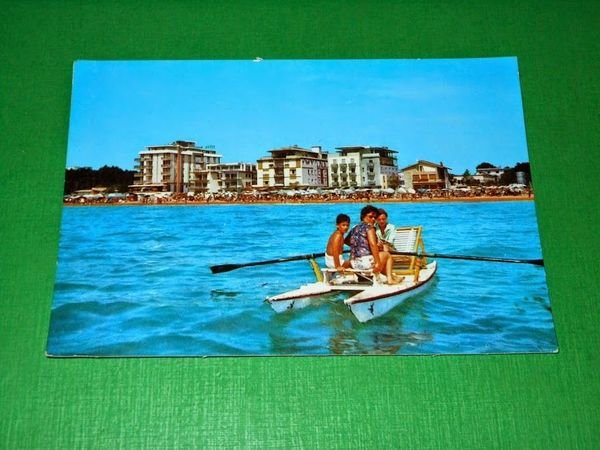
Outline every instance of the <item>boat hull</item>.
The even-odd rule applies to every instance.
[[[266,300],[276,312],[282,312],[293,309],[301,309],[311,304],[316,297],[332,292],[332,286],[326,283],[321,282],[317,282],[301,286],[300,288],[267,298]]]
[[[405,300],[418,294],[427,288],[434,277],[437,270],[437,263],[434,261],[420,270],[418,279],[416,282],[412,276],[406,277],[399,285],[374,285],[349,298],[344,301],[358,320],[361,322],[365,322],[381,316],[405,301]]]
[[[297,289],[266,298],[266,300],[276,312],[281,312],[303,308],[312,304],[323,295],[333,292],[348,292],[353,295],[343,301],[361,323],[383,315],[407,299],[423,291],[433,278],[437,269],[437,262],[432,262],[419,271],[419,278],[415,283],[414,276],[406,276],[398,285],[376,284],[367,284],[361,283],[336,285],[325,282],[318,282],[304,285]]]

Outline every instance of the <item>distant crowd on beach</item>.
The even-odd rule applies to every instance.
[[[470,187],[456,189],[414,190],[389,190],[367,189],[320,191],[293,191],[259,192],[261,191],[184,194],[178,194],[163,192],[131,193],[127,194],[114,194],[66,195],[63,202],[68,205],[139,204],[201,204],[224,203],[242,204],[265,203],[311,203],[334,202],[373,202],[450,201],[462,200],[469,201],[485,201],[519,199],[532,199],[533,193],[529,187],[493,186],[491,187]]]

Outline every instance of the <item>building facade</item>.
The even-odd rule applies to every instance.
[[[271,156],[260,158],[257,162],[257,180],[256,187],[261,188],[305,188],[326,187],[328,182],[327,169],[327,154],[317,146],[307,149],[296,146],[282,148],[271,150]]]
[[[337,147],[337,154],[328,154],[329,178],[329,186],[337,188],[352,188],[356,187],[373,188],[388,188],[388,180],[390,176],[398,174],[397,160],[395,155],[397,152],[386,147],[354,146],[350,147]]]
[[[450,187],[450,183],[449,168],[444,166],[443,163],[437,164],[419,159],[416,164],[403,168],[402,171],[404,178],[405,187],[411,189],[446,189]]]
[[[226,191],[227,192],[240,192],[251,188],[257,184],[257,170],[255,164],[243,163],[237,163],[207,164],[206,169],[198,172],[195,177],[194,192],[198,193],[203,192],[213,193]]]
[[[504,172],[505,171],[501,168],[496,167],[484,168],[483,167],[478,169],[476,173],[472,178],[478,181],[483,184],[498,184],[499,180]]]
[[[207,169],[208,164],[219,164],[222,156],[213,149],[196,146],[195,142],[189,141],[176,141],[171,144],[166,145],[150,146],[140,152],[136,162],[136,174],[134,178],[134,183],[130,188],[130,192],[162,192],[185,193],[192,191],[195,187],[197,174]]]

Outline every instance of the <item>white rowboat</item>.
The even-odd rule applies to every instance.
[[[299,288],[284,293],[269,297],[266,300],[276,312],[282,312],[294,309],[301,309],[314,303],[322,296],[329,293],[348,292],[351,296],[343,301],[361,323],[383,315],[407,299],[423,291],[434,277],[438,264],[434,261],[421,268],[415,280],[415,275],[404,275],[400,283],[391,285],[374,281],[372,275],[365,272],[349,270],[345,277],[349,282],[343,282],[344,276],[340,277],[334,270],[323,269],[324,280],[304,285]],[[350,281],[351,276],[354,275],[354,280]]]
[[[408,256],[404,255],[393,256],[393,273],[402,278],[398,284],[387,284],[379,280],[379,275],[374,275],[369,271],[363,271],[348,269],[342,274],[333,269],[320,269],[313,258],[311,264],[317,278],[316,282],[304,285],[296,289],[266,298],[276,312],[281,312],[293,309],[300,309],[314,303],[315,299],[326,294],[336,292],[347,292],[351,295],[344,302],[361,323],[383,315],[407,299],[421,292],[429,285],[437,270],[437,265],[435,261],[428,263],[426,257],[414,253]],[[423,252],[422,226],[411,226],[396,229],[391,245],[399,252]]]

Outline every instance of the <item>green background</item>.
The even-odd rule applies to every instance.
[[[600,2],[573,1],[302,1],[288,2],[246,1],[46,1],[3,1],[0,7],[0,197],[2,246],[0,252],[0,448],[358,448],[600,448],[598,252],[598,199],[600,52]],[[265,358],[53,360],[44,357],[57,253],[63,178],[66,157],[72,64],[75,59],[221,59],[340,58],[422,58],[518,56],[541,239],[560,348],[559,354],[440,357],[331,357]]]

